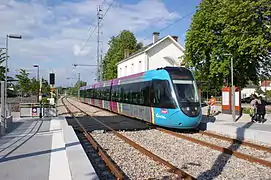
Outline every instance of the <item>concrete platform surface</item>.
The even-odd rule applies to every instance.
[[[242,116],[236,116],[234,122],[232,115],[230,114],[224,114],[220,113],[216,115],[207,117],[207,107],[203,107],[202,109],[203,111],[203,115],[202,120],[200,125],[200,129],[205,130],[213,131],[221,134],[225,134],[231,136],[240,140],[246,140],[250,141],[263,143],[271,145],[271,114],[266,114],[264,123],[255,123],[251,121],[251,117],[247,114],[243,114]],[[220,110],[221,107],[216,107],[216,110]]]
[[[11,132],[0,138],[0,179],[11,180],[23,179],[32,180],[56,180],[63,179],[67,180],[76,179],[98,179],[98,178],[83,149],[73,130],[65,130],[69,128],[64,117],[52,118],[54,119],[48,118],[37,119],[31,118],[27,119],[27,118],[16,120],[13,125],[13,129]],[[82,170],[78,167],[74,169],[73,162],[78,162],[78,158],[82,163]],[[72,157],[69,157],[67,149],[72,148],[75,152]],[[68,143],[65,140],[65,136],[70,137]]]

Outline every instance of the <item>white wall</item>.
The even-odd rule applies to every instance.
[[[241,91],[241,97],[242,99],[250,96],[250,95],[255,93],[256,89],[254,88],[243,88]]]
[[[271,86],[268,86],[264,87],[266,86],[261,86],[261,90],[264,92],[267,90],[271,90]]]
[[[145,55],[146,57],[145,53],[143,53],[139,55],[130,59],[129,60],[122,63],[117,66],[118,78],[120,77],[127,76],[133,74],[134,74],[145,71],[146,70]]]
[[[148,67],[148,70],[155,69],[162,67],[169,66],[173,66],[163,57],[169,57],[173,59],[178,62],[178,67],[180,63],[180,62],[179,58],[183,56],[183,51],[178,48],[172,41],[171,39],[167,39],[162,42],[158,44],[154,47],[150,49],[147,53],[143,53],[128,60],[122,63],[117,66],[118,78],[121,77],[146,71]],[[147,63],[147,59],[149,59],[149,68]]]
[[[169,57],[173,59],[177,62],[179,67],[180,62],[179,58],[184,54],[170,39],[167,39],[148,51],[149,63],[149,70],[167,66],[175,66],[177,65],[173,65],[164,58],[165,57]]]

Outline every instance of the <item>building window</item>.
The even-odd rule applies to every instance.
[[[125,66],[124,76],[127,76],[127,66]]]
[[[133,72],[134,64],[132,62],[131,67],[131,74],[133,74]]]
[[[119,68],[119,76],[123,75],[122,74],[122,68]]]
[[[141,61],[139,61],[138,68],[138,72],[141,72],[142,70],[142,65]]]

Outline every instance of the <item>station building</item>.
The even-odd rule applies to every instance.
[[[159,39],[159,33],[154,31],[153,36],[153,41],[149,44],[133,54],[129,54],[129,52],[125,51],[124,59],[117,63],[117,70],[118,78],[121,77],[142,72],[149,70],[155,69],[168,66],[181,66],[183,61],[184,53],[184,48],[178,42],[178,36],[172,36],[168,35],[164,37]]]

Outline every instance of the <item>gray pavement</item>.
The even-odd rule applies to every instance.
[[[244,114],[240,117],[236,116],[236,122],[234,122],[231,114],[226,114],[220,113],[216,115],[208,117],[207,116],[207,108],[209,107],[204,107],[202,108],[203,112],[203,117],[201,122],[200,127],[203,130],[207,130],[217,132],[215,133],[225,134],[241,140],[245,140],[250,141],[263,143],[270,144],[271,146],[271,114],[266,114],[265,119],[266,119],[264,123],[255,123],[251,122],[251,118],[248,114]],[[216,109],[217,111],[221,111],[221,106],[217,106]]]
[[[68,126],[65,117],[56,117],[54,118],[42,118],[44,119],[32,118],[16,119],[13,125],[12,131],[0,138],[0,179],[7,180],[38,180],[69,180],[99,179],[96,173],[82,147],[76,135],[71,126]]]
[[[17,128],[10,133],[6,135],[0,139],[0,179],[10,180],[19,179],[49,179],[50,156],[50,152],[52,141],[52,135],[43,136],[41,132],[50,131],[50,121],[48,119],[42,120],[37,119],[35,120],[24,120],[16,123],[20,123]]]

